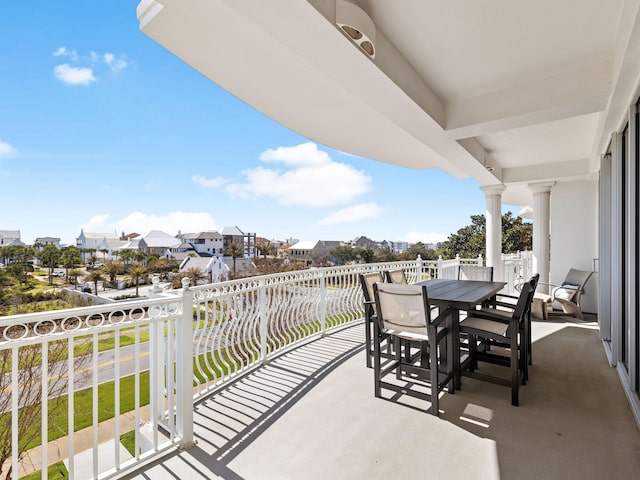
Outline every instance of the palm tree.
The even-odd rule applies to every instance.
[[[78,278],[82,275],[82,271],[78,269],[73,269],[67,272],[67,279],[71,284],[75,285],[77,282]]]
[[[198,285],[198,281],[208,279],[208,275],[199,267],[191,267],[186,271],[186,275],[191,281],[191,285],[195,286]]]
[[[233,261],[233,273],[234,279],[236,274],[236,258],[243,256],[243,249],[234,242],[232,240],[228,245],[224,252],[224,255],[232,257]]]
[[[130,266],[129,271],[129,275],[131,279],[135,284],[136,289],[135,294],[137,297],[139,294],[139,280],[145,275],[146,271],[145,267],[140,264],[136,262]]]
[[[269,241],[266,242],[257,244],[256,247],[259,253],[263,255],[263,258],[266,258],[266,256],[272,253],[273,248],[273,244]]]
[[[104,249],[104,248],[99,250],[103,255],[103,261],[106,261],[106,255],[109,251],[108,249]]]
[[[103,268],[104,272],[108,274],[110,279],[111,286],[116,289],[116,280],[117,274],[123,270],[123,264],[118,261],[114,261],[108,260]]]
[[[69,246],[61,248],[61,261],[66,270],[66,276],[68,280],[70,274],[69,269],[74,269],[76,265],[82,263],[82,250],[74,246]]]
[[[52,275],[54,267],[56,266],[60,259],[60,250],[54,245],[47,245],[37,252],[37,257],[43,265],[47,265],[49,273],[49,285],[52,285]]]
[[[101,270],[95,270],[88,274],[88,280],[94,283],[95,293],[96,297],[98,294],[98,282],[103,281],[104,281],[104,277]]]

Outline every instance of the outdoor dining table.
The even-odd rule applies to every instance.
[[[417,285],[426,285],[430,304],[437,306],[448,307],[452,309],[452,328],[454,355],[453,353],[454,386],[456,390],[460,389],[461,365],[460,360],[460,343],[459,332],[460,310],[470,310],[490,299],[503,289],[507,283],[503,282],[438,279],[431,279],[417,283]]]

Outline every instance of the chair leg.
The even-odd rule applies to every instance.
[[[382,396],[381,391],[381,354],[380,335],[379,328],[376,322],[372,322],[373,324],[374,335],[373,336],[373,358],[374,380],[374,395],[378,398]]]
[[[510,362],[511,370],[511,379],[512,401],[512,405],[518,406],[519,402],[518,394],[520,382],[519,377],[520,366],[519,361],[518,343],[517,339],[518,335],[516,330],[511,335],[511,340],[510,344],[511,354]]]
[[[430,348],[430,366],[429,364],[431,387],[430,386],[431,404],[431,414],[435,416],[439,416],[439,386],[438,373],[439,369],[438,354],[438,350],[437,345],[434,344],[432,348]]]
[[[366,355],[366,368],[372,368],[373,347],[372,342],[372,336],[371,331],[373,327],[373,323],[370,315],[365,314],[365,333]]]

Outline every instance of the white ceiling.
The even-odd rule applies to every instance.
[[[504,183],[513,203],[526,202],[518,193],[525,183],[550,180],[563,181],[592,177],[599,169],[599,158],[611,130],[617,127],[640,79],[640,31],[638,17],[640,0],[424,0],[352,0],[374,21],[376,56],[372,61],[335,26],[335,0],[280,0],[272,3],[261,0],[143,0],[137,9],[142,31],[236,96],[290,128],[318,142],[356,155],[415,168],[440,168],[457,177],[472,177],[484,185]]]

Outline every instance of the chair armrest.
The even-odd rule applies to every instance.
[[[507,317],[497,314],[493,314],[485,310],[479,310],[477,311],[472,311],[471,316],[475,317],[494,321],[505,324],[508,324],[513,321],[513,318]]]

